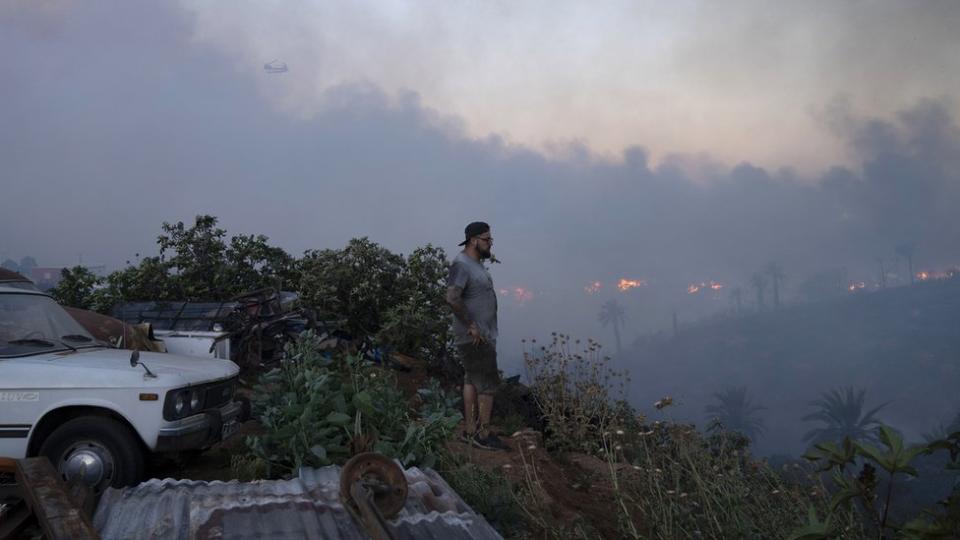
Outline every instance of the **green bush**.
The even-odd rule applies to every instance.
[[[430,361],[434,366],[446,365],[453,354],[449,312],[445,302],[445,280],[449,264],[442,248],[429,245],[418,248],[408,257],[395,254],[366,238],[352,239],[345,248],[308,251],[301,262],[300,292],[305,303],[317,309],[319,318],[344,321],[344,329],[354,337],[365,341],[367,345],[404,353]]]
[[[309,330],[286,347],[286,357],[279,367],[263,375],[255,387],[252,399],[255,413],[265,430],[261,435],[247,437],[247,445],[253,455],[267,463],[269,476],[293,475],[302,466],[316,467],[343,463],[356,452],[372,450],[400,460],[403,465],[433,466],[462,415],[455,409],[431,402],[420,411],[410,409],[392,374],[358,357],[327,358],[320,353],[319,338]]]

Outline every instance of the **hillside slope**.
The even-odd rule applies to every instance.
[[[798,420],[810,410],[809,402],[824,390],[842,385],[867,388],[867,405],[891,401],[879,416],[914,439],[956,414],[960,403],[960,278],[855,295],[835,301],[787,307],[783,309],[712,321],[681,330],[679,336],[670,339],[654,338],[639,341],[623,356],[634,377],[630,400],[643,408],[664,395],[673,395],[679,404],[673,414],[704,424],[703,406],[712,401],[712,394],[730,386],[744,386],[768,408],[762,415],[767,425],[766,435],[758,443],[761,451],[802,450],[801,435],[813,426]]]

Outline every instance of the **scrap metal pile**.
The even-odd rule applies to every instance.
[[[242,294],[226,302],[137,302],[118,305],[113,311],[113,316],[129,324],[150,324],[155,334],[170,345],[171,340],[182,337],[206,337],[210,343],[208,353],[228,358],[244,369],[270,364],[281,359],[285,343],[295,339],[303,330],[314,329],[325,330],[332,325],[317,322],[311,310],[301,306],[297,293],[276,291],[270,287]],[[337,333],[329,330],[330,335]]]

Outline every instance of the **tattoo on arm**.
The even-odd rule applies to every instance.
[[[462,298],[463,289],[459,287],[449,287],[447,290],[446,301],[451,307],[452,312],[463,325],[469,327],[472,323]]]

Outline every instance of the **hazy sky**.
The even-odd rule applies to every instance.
[[[597,151],[617,155],[625,147],[641,143],[658,162],[667,153],[706,153],[731,165],[745,159],[768,168],[788,166],[807,172],[852,159],[840,141],[824,132],[822,109],[838,96],[847,98],[865,115],[888,115],[921,98],[956,98],[960,88],[960,6],[955,2],[848,1],[773,2],[763,1],[606,1],[602,2],[528,1],[397,1],[308,2],[230,1],[181,3],[196,18],[190,40],[220,50],[237,70],[255,75],[261,63],[279,57],[292,68],[284,77],[260,78],[259,87],[265,100],[291,114],[311,116],[324,106],[323,89],[346,82],[368,81],[388,91],[413,90],[427,106],[462,119],[470,135],[500,134],[508,140],[547,150],[554,144],[577,139]]]

